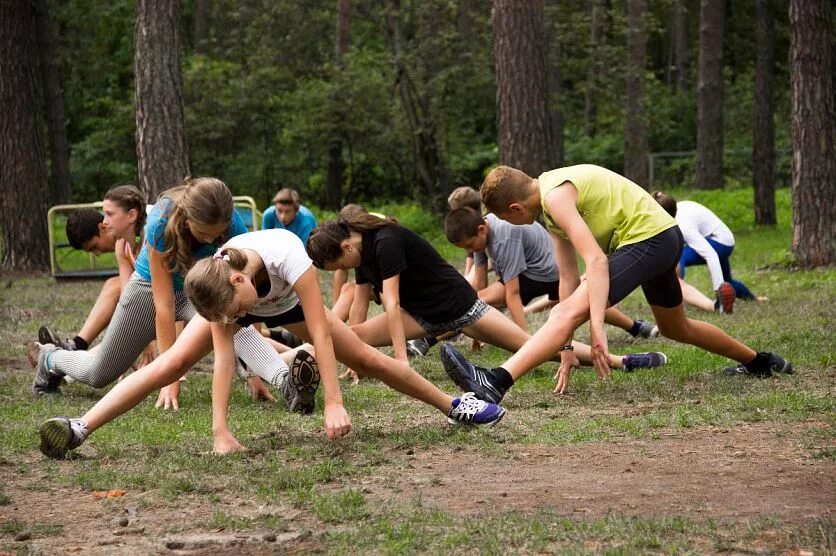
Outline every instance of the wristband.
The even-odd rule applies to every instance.
[[[559,351],[574,351],[574,347],[572,344],[568,344],[561,347]]]

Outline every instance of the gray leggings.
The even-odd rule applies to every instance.
[[[143,350],[156,336],[155,310],[150,282],[134,274],[122,292],[114,314],[98,349],[94,352],[57,350],[52,357],[52,369],[71,377],[79,382],[96,388],[103,387],[115,381],[117,377],[127,371]],[[288,366],[257,330],[250,326],[238,331],[234,337],[235,352],[255,374],[274,386],[278,388],[288,375]],[[197,314],[183,291],[175,293],[175,320],[188,321]]]

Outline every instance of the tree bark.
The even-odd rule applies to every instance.
[[[775,168],[773,78],[774,54],[774,17],[770,0],[756,0],[756,52],[755,75],[755,93],[753,154],[754,214],[756,223],[762,225],[773,225],[777,224],[775,201]]]
[[[646,129],[645,94],[646,48],[647,40],[645,20],[646,6],[645,0],[628,0],[628,24],[627,47],[628,53],[626,82],[627,102],[624,134],[625,148],[624,175],[636,183],[647,188],[648,176],[648,159]]]
[[[543,4],[542,0],[519,2],[515,0],[494,0],[492,16],[494,35],[494,56],[496,66],[499,162],[515,167],[535,177],[541,173],[556,166],[558,155],[550,113],[549,92],[549,76],[546,60],[544,37]]]
[[[419,197],[427,201],[434,210],[441,212],[446,204],[441,193],[449,190],[450,175],[444,164],[437,144],[435,124],[430,115],[429,99],[418,91],[404,57],[400,21],[400,0],[384,0],[388,33],[395,69],[395,87],[400,97],[408,125],[411,129],[413,153],[419,188]]]
[[[199,54],[205,54],[208,36],[209,22],[209,13],[211,0],[194,0],[194,51]]]
[[[685,0],[675,0],[673,8],[673,29],[674,67],[676,88],[686,94],[689,90],[688,70],[689,64],[689,42],[688,11]]]
[[[71,179],[69,161],[69,144],[67,134],[65,109],[61,77],[55,43],[55,30],[48,12],[47,0],[36,0],[38,48],[44,101],[49,141],[51,198],[56,204],[69,203],[72,198]]]
[[[723,188],[723,68],[724,0],[701,0],[698,102],[696,187],[702,189]]]
[[[326,207],[332,210],[339,210],[342,204],[342,194],[345,163],[343,159],[343,142],[336,136],[330,143],[326,179]],[[344,56],[348,53],[349,43],[350,8],[350,0],[337,0],[337,9],[335,41],[335,58],[337,71],[341,71]]]
[[[589,5],[590,17],[590,37],[585,96],[584,119],[584,131],[587,138],[595,135],[597,126],[597,103],[598,87],[601,71],[600,46],[604,32],[604,7],[601,0],[592,0]]]
[[[834,98],[832,15],[829,0],[790,0],[789,8],[790,30],[790,60],[792,123],[793,252],[798,263],[806,267],[836,264],[836,169],[836,102]]]
[[[38,70],[38,46],[36,42],[36,13],[32,2],[25,0],[7,0],[0,3],[0,112],[0,193],[4,197],[0,207],[2,235],[2,259],[0,265],[3,269],[16,271],[45,270],[49,268],[47,219],[48,181],[40,122],[37,74]]]
[[[134,65],[136,84],[136,136],[138,163],[138,184],[148,199],[155,199],[162,191],[179,183],[189,174],[189,169],[185,128],[182,74],[181,70],[180,5],[178,0],[136,0],[135,47]]]

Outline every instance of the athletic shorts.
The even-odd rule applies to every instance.
[[[532,300],[543,295],[548,295],[548,299],[554,301],[559,301],[559,281],[544,282],[533,279],[522,274],[517,276],[519,279],[519,287],[521,300],[523,305],[527,305]],[[504,284],[504,280],[498,280]]]
[[[440,323],[430,323],[418,316],[410,314],[423,329],[431,336],[438,336],[447,332],[458,332],[467,327],[472,325],[487,314],[490,308],[484,301],[477,299],[470,309],[461,316],[451,321]]]
[[[243,328],[255,323],[264,323],[267,328],[273,328],[295,323],[304,322],[305,318],[301,302],[290,310],[278,315],[270,316],[260,316],[248,314],[236,320],[236,323]]]
[[[623,247],[608,255],[610,285],[609,296],[609,305],[615,305],[640,286],[649,304],[665,308],[673,308],[682,303],[683,299],[677,273],[677,267],[684,244],[683,236],[678,226],[674,226],[646,240]]]

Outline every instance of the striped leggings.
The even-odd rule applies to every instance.
[[[114,314],[98,349],[92,352],[57,350],[52,357],[51,368],[74,379],[78,382],[97,388],[103,387],[115,381],[117,377],[126,372],[156,334],[155,311],[150,281],[142,279],[135,273],[122,292]],[[284,382],[288,374],[288,366],[257,330],[250,326],[238,331],[234,337],[235,354],[257,375],[277,388]],[[197,314],[183,291],[175,292],[175,320],[188,321]]]

